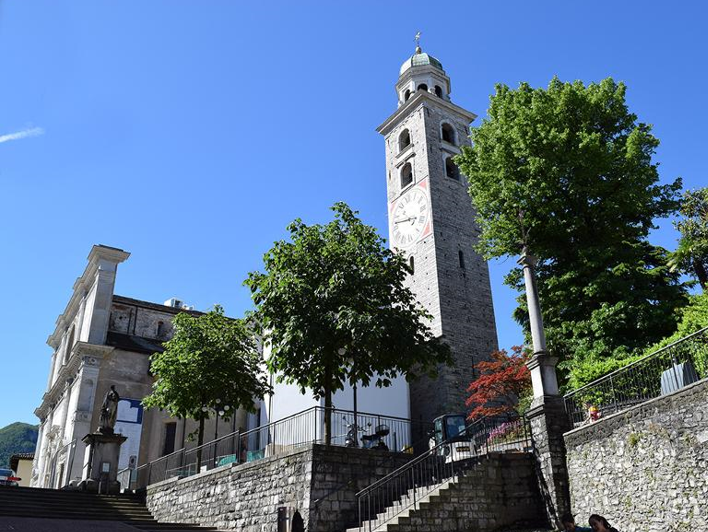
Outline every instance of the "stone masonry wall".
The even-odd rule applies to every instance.
[[[213,526],[222,529],[249,532],[277,531],[277,512],[279,507],[287,507],[291,516],[297,509],[305,521],[306,529],[311,532],[340,532],[348,526],[354,526],[357,518],[355,492],[406,463],[412,457],[396,453],[311,445],[276,456],[245,464],[224,466],[198,475],[182,479],[173,478],[150,486],[147,491],[147,506],[157,520]]]
[[[341,532],[347,528],[358,525],[358,510],[355,494],[366,487],[408,462],[413,456],[394,453],[337,447],[328,448],[319,445],[314,447],[310,497],[310,526],[306,530]]]
[[[400,517],[395,529],[399,532],[427,532],[462,531],[489,532],[519,527],[545,527],[545,515],[536,477],[534,459],[530,454],[513,453],[509,454],[492,453],[468,471],[459,480],[430,497],[428,502],[420,503],[418,509],[410,512],[408,517]]]
[[[654,532],[708,530],[708,380],[703,380],[675,393],[661,397],[565,434],[572,506],[579,523],[584,524],[592,513],[604,515],[612,525],[622,531],[635,530]]]

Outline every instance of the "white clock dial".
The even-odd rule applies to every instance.
[[[398,201],[392,211],[391,230],[392,243],[399,248],[405,248],[414,244],[420,237],[429,221],[429,204],[426,192],[420,188],[414,188],[401,198]]]

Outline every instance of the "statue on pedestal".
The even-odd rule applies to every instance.
[[[118,402],[120,401],[120,397],[116,390],[114,385],[111,385],[110,389],[105,396],[101,407],[98,432],[104,434],[113,434],[117,416]]]
[[[117,480],[117,474],[121,445],[127,440],[126,436],[114,432],[120,398],[113,384],[105,396],[101,406],[98,430],[85,436],[82,440],[86,445],[84,460],[82,480],[78,485],[78,489],[86,491],[113,494],[120,492],[120,484]]]

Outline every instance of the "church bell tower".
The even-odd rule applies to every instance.
[[[410,384],[411,419],[430,421],[440,414],[465,412],[466,388],[474,377],[474,365],[489,356],[498,346],[487,262],[473,250],[479,233],[465,180],[452,160],[463,145],[469,145],[468,127],[477,116],[450,101],[450,79],[437,59],[423,52],[418,45],[414,55],[403,63],[396,87],[399,108],[376,130],[385,137],[390,246],[405,255],[413,271],[406,281],[419,301],[433,317],[430,325],[434,333],[451,346],[455,366],[441,368],[437,381],[425,378]]]

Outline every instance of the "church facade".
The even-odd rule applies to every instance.
[[[52,350],[47,390],[35,412],[40,421],[38,439],[33,466],[31,486],[57,488],[81,478],[85,447],[82,438],[98,428],[102,401],[113,384],[120,396],[114,430],[128,438],[121,448],[118,469],[148,462],[194,443],[187,443],[186,436],[195,429],[195,423],[176,419],[157,409],[144,410],[140,401],[151,392],[153,379],[149,371],[149,355],[163,349],[161,344],[172,336],[172,318],[179,312],[200,313],[184,308],[180,302],[173,299],[163,305],[121,296],[113,293],[118,266],[129,257],[129,253],[113,247],[95,245],[90,252],[86,269],[74,284],[72,296],[64,311],[57,320],[55,330],[46,341]],[[246,413],[240,411],[228,421],[208,421],[206,433],[222,436],[244,426]]]

